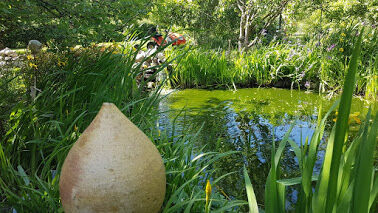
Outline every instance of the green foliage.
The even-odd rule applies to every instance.
[[[231,151],[223,153],[213,152],[203,152],[202,148],[198,152],[194,146],[194,142],[196,139],[196,135],[194,136],[184,135],[186,136],[175,135],[171,137],[166,136],[173,133],[166,132],[161,135],[156,141],[158,149],[163,156],[166,169],[167,179],[167,189],[166,198],[164,202],[162,212],[203,212],[205,205],[205,191],[206,179],[210,179],[216,168],[211,168],[212,164],[221,158],[236,153],[235,151]],[[213,190],[211,198],[211,207],[213,210],[228,209],[228,210],[234,208],[232,207],[247,204],[243,201],[237,200],[227,201],[223,195],[218,190]],[[213,181],[211,185],[215,188],[220,180],[229,175],[230,174],[225,174],[225,175]]]
[[[245,180],[246,189],[248,197],[248,202],[250,211],[248,212],[253,213],[258,213],[258,208],[254,191],[252,186],[251,181],[248,175],[248,173],[246,169],[246,167],[245,166],[243,171]]]
[[[377,66],[376,4],[372,1],[290,1],[285,10],[275,7],[286,1],[247,1],[254,18],[250,20],[253,25],[248,32],[250,40],[256,39],[257,45],[242,55],[232,50],[238,41],[241,14],[236,1],[225,0],[167,1],[88,1],[0,0],[0,47],[25,47],[29,39],[36,39],[48,44],[50,49],[65,51],[45,52],[25,62],[25,66],[0,72],[0,199],[4,207],[17,209],[20,213],[38,210],[49,212],[62,212],[58,188],[59,173],[67,152],[93,118],[103,102],[113,102],[154,141],[163,156],[167,171],[167,193],[162,212],[202,212],[205,205],[205,182],[217,169],[211,166],[220,158],[234,153],[204,152],[193,145],[196,137],[161,133],[154,123],[160,88],[150,94],[144,90],[146,82],[137,80],[144,70],[134,64],[137,51],[132,50],[129,42],[122,50],[89,45],[89,43],[123,39],[125,30],[143,18],[148,17],[147,23],[153,23],[165,28],[188,33],[201,48],[172,48],[167,53],[170,58],[180,58],[174,63],[175,69],[169,76],[171,87],[190,88],[226,88],[235,89],[239,87],[268,86],[317,90],[330,92],[339,91],[344,86],[337,122],[330,135],[321,173],[314,176],[314,166],[325,127],[325,121],[336,105],[319,122],[316,130],[310,141],[305,141],[300,146],[288,138],[290,130],[278,146],[273,142],[271,169],[266,183],[265,198],[265,212],[285,212],[286,187],[299,185],[299,197],[296,212],[365,212],[372,211],[378,191],[378,183],[373,164],[378,121],[376,114],[372,125],[369,119],[376,113],[369,113],[356,138],[346,143],[351,94],[364,94],[371,99],[376,99],[378,81]],[[292,147],[298,160],[301,177],[281,180],[280,159],[287,142]],[[229,201],[215,189],[211,202],[211,212],[237,211],[247,202],[238,200]],[[258,212],[256,199],[248,173],[244,169],[244,176],[250,212]],[[33,86],[35,81],[39,93],[34,101],[25,90]],[[362,32],[358,38],[358,30],[361,25],[366,25],[366,37],[361,41]],[[136,28],[141,32],[146,32],[151,25],[146,24]],[[68,47],[82,44],[85,48],[68,51]],[[214,186],[229,173],[211,182]],[[156,68],[160,71],[167,67],[168,62]],[[216,46],[224,49],[209,50]],[[292,38],[290,34],[300,34]],[[362,60],[357,61],[359,53]]]
[[[346,73],[347,63],[350,57],[339,51],[340,46],[336,46],[328,51],[311,45],[271,43],[269,46],[263,46],[253,49],[246,53],[238,54],[234,52],[210,50],[205,50],[200,48],[194,49],[187,48],[185,49],[178,48],[168,52],[168,55],[176,56],[181,55],[187,52],[176,65],[171,77],[171,86],[185,88],[229,88],[263,86],[271,86],[287,88],[296,88],[318,90],[331,93],[335,91],[340,91]],[[359,70],[357,77],[358,86],[355,90],[355,93],[362,94],[368,89],[370,94],[373,94],[376,89],[375,85],[376,73],[376,56],[364,52],[364,61],[358,64]],[[374,99],[373,95],[369,95]]]
[[[354,49],[347,76],[345,81],[343,93],[340,102],[335,104],[318,124],[309,144],[306,142],[299,147],[294,141],[289,141],[297,157],[302,176],[298,178],[286,180],[279,180],[279,169],[277,172],[277,166],[279,163],[283,148],[285,148],[287,137],[281,142],[276,153],[275,150],[275,144],[273,142],[272,157],[272,166],[266,183],[265,208],[266,212],[276,212],[285,211],[285,205],[281,203],[285,201],[285,190],[286,186],[300,184],[300,190],[299,198],[295,212],[369,212],[377,195],[375,187],[377,183],[373,178],[375,174],[373,163],[374,159],[374,150],[377,142],[378,116],[376,114],[371,125],[371,111],[367,114],[365,123],[361,127],[358,136],[350,143],[345,142],[348,129],[348,121],[358,59],[360,52],[360,47],[362,35],[360,35]],[[325,126],[325,120],[339,103],[339,111],[337,121],[328,139],[327,147],[323,164],[319,177],[313,177],[313,169],[317,154],[319,145],[322,139]],[[317,181],[315,190],[312,189],[312,181]]]
[[[6,133],[1,141],[2,151],[4,155],[1,161],[3,166],[1,170],[6,171],[0,174],[1,195],[4,205],[15,208],[20,211],[33,211],[38,208],[51,212],[56,212],[60,206],[57,183],[61,166],[66,155],[72,144],[91,121],[103,102],[113,102],[132,120],[143,129],[148,128],[150,121],[144,118],[153,116],[152,110],[157,100],[157,94],[149,96],[143,91],[145,82],[138,88],[135,78],[141,72],[139,67],[132,68],[136,53],[130,49],[125,49],[124,54],[114,54],[108,51],[101,52],[99,48],[90,48],[71,52],[67,52],[57,55],[47,52],[40,55],[31,61],[37,66],[24,68],[24,80],[29,81],[28,85],[33,84],[30,79],[37,78],[37,87],[40,91],[34,101],[29,99],[29,93],[25,94],[12,109],[6,124]],[[25,174],[29,181],[23,181],[19,175],[20,170]]]
[[[18,103],[1,103],[9,106],[11,110],[6,121],[6,134],[1,138],[0,149],[0,197],[3,210],[15,209],[19,212],[55,212],[63,212],[59,196],[59,180],[61,167],[70,148],[94,117],[100,108],[103,102],[113,102],[129,118],[150,137],[162,155],[166,169],[167,185],[166,199],[162,208],[162,212],[175,212],[179,211],[196,212],[203,210],[205,203],[204,178],[210,178],[215,169],[210,166],[222,157],[237,153],[231,152],[220,153],[214,152],[205,153],[194,146],[195,136],[185,135],[176,135],[172,132],[160,132],[159,128],[155,125],[156,115],[155,107],[159,100],[160,87],[148,94],[145,90],[145,82],[135,80],[144,71],[141,66],[134,63],[138,50],[133,50],[129,43],[120,49],[115,49],[95,46],[56,53],[44,52],[26,62],[33,65],[27,65],[22,70],[22,76],[28,86],[33,85],[31,79],[36,78],[37,88],[40,90],[35,100],[31,100],[28,93],[22,95]],[[228,201],[215,189],[212,196],[212,209],[232,209],[236,206],[245,205],[244,201]],[[158,72],[162,71],[168,64],[163,64],[155,67]],[[218,178],[212,182],[214,188],[222,178]],[[145,45],[148,40],[142,40],[141,46]]]
[[[175,49],[170,53],[172,56],[181,55],[185,54],[175,68],[176,71],[172,73],[171,79],[171,86],[180,86],[184,88],[195,87],[225,87],[229,83],[231,83],[231,73],[226,71],[232,69],[226,57],[224,52],[220,53],[215,51],[206,52],[200,49],[198,50],[191,50],[184,48],[186,49]]]
[[[8,63],[0,67],[0,74],[0,130],[0,140],[2,139],[5,133],[5,129],[6,121],[8,118],[11,110],[16,104],[20,99],[20,97],[25,90],[25,82],[20,73],[21,67],[17,66],[13,63]]]
[[[194,38],[199,45],[213,48],[216,47],[227,47],[229,39],[233,41],[231,42],[236,44],[238,23],[239,18],[238,16],[236,3],[231,1],[208,0],[204,1],[202,0],[196,1],[156,0],[153,9],[152,7],[150,18],[155,24],[160,26],[163,28],[168,28],[172,27],[176,31],[183,31]]]
[[[182,1],[170,0],[166,1],[156,0],[150,14],[149,19],[156,24],[164,28],[169,28],[173,26],[173,30],[184,32],[193,37],[198,45],[209,48],[228,48],[230,43],[233,48],[237,45],[240,34],[248,27],[248,36],[247,40],[252,41],[255,39],[260,42],[267,44],[274,38],[279,39],[285,38],[291,39],[293,34],[306,41],[326,37],[330,34],[336,33],[344,28],[343,24],[349,23],[352,19],[354,23],[364,24],[373,27],[377,24],[376,5],[373,1],[345,1],[341,0],[335,1],[301,1],[297,0],[283,1],[272,1],[260,0],[256,1],[242,0],[238,1],[222,0],[214,0],[204,1],[200,0],[190,1],[186,0]],[[244,22],[243,15],[248,16],[248,26]]]
[[[335,203],[337,195],[337,190],[338,176],[340,164],[340,159],[342,154],[342,150],[344,145],[346,134],[348,127],[348,120],[350,112],[351,103],[353,92],[353,87],[349,85],[355,85],[355,78],[357,67],[357,65],[361,50],[361,42],[362,34],[361,34],[355,46],[349,68],[340,102],[339,113],[335,128],[335,136],[333,144],[333,149],[330,170],[330,177],[327,196],[326,207],[326,212],[332,212],[335,207]],[[367,172],[362,174],[367,175]]]
[[[137,19],[145,16],[150,6],[150,1],[130,1],[126,0],[116,1],[91,1],[87,0],[78,2],[73,0],[59,1],[27,0],[6,0],[0,2],[0,9],[1,13],[0,22],[0,46],[17,47],[26,47],[28,40],[37,39],[44,43],[48,43],[53,47],[63,47],[81,44],[87,45],[91,42],[100,42],[112,40],[123,40],[122,34],[125,28],[135,24]]]

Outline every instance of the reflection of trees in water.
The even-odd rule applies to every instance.
[[[212,164],[217,170],[213,177],[215,179],[229,172],[237,172],[226,177],[217,184],[230,198],[246,199],[244,180],[242,173],[243,165],[246,165],[259,203],[263,203],[266,178],[268,174],[270,166],[270,155],[271,151],[273,134],[272,130],[273,126],[269,123],[267,119],[270,115],[263,116],[259,114],[259,107],[263,107],[264,102],[260,105],[256,103],[253,110],[243,110],[236,113],[230,106],[232,101],[221,101],[215,98],[211,98],[205,103],[197,113],[187,113],[184,118],[180,119],[181,125],[190,125],[192,130],[188,131],[192,133],[199,131],[197,130],[202,127],[201,131],[197,138],[199,147],[207,146],[204,151],[211,151],[226,152],[232,150],[240,151],[242,153],[227,156]],[[291,152],[292,157],[283,159],[283,166],[292,168],[295,163]],[[285,113],[278,115],[273,115],[276,120],[284,120]],[[284,168],[285,172],[288,169]]]
[[[208,147],[205,149],[214,151],[216,142],[218,138],[225,138],[229,137],[228,126],[230,122],[232,122],[230,115],[232,111],[229,107],[229,103],[226,101],[221,101],[215,98],[211,98],[205,105],[201,106],[201,110],[195,109],[190,113],[186,114],[184,119],[181,119],[181,121],[186,123],[182,125],[190,125],[192,129],[191,132],[196,132],[202,127],[201,131],[197,138],[198,138],[198,145]]]
[[[299,144],[307,135],[310,139],[317,122],[317,107],[323,102],[323,117],[327,111],[330,103],[307,95],[294,93],[289,95],[280,90],[274,90],[270,93],[265,89],[263,94],[251,92],[226,94],[222,92],[212,94],[189,91],[183,95],[169,97],[169,104],[175,105],[169,109],[180,109],[185,106],[185,111],[177,118],[175,125],[175,133],[194,134],[202,127],[201,131],[197,138],[197,145],[199,149],[205,146],[204,152],[211,151],[226,152],[232,150],[239,150],[240,154],[231,155],[214,162],[212,166],[218,170],[211,177],[215,179],[230,172],[235,172],[222,180],[217,184],[229,197],[246,200],[244,179],[242,171],[243,165],[246,165],[259,204],[263,203],[266,177],[269,171],[273,132],[276,143],[276,147],[290,126],[290,122],[297,121],[290,138]],[[294,152],[288,144],[282,156],[281,165],[282,171],[281,178],[288,178],[300,176]],[[315,165],[315,172],[319,171],[326,144],[322,142],[319,147],[318,160]],[[326,120],[325,137],[326,139],[334,123],[333,114]],[[289,187],[287,191],[289,203],[295,203],[296,195],[295,187]],[[177,113],[172,113],[169,118],[173,119]],[[353,131],[348,136],[354,136]]]
[[[222,152],[230,150],[237,150],[241,151],[241,155],[235,155],[222,159],[213,165],[217,168],[222,168],[216,176],[220,176],[227,172],[237,171],[237,174],[227,177],[219,183],[225,192],[238,198],[242,199],[246,199],[246,195],[243,175],[242,174],[242,168],[245,163],[257,197],[258,203],[263,203],[264,199],[265,183],[270,167],[270,159],[273,135],[273,126],[255,111],[242,111],[234,114],[236,123],[236,125],[240,131],[238,137],[232,138],[227,142],[218,150]],[[293,152],[286,152],[291,157],[284,157],[282,160],[283,176],[288,177],[293,176],[292,171],[297,171],[295,164]],[[281,138],[275,136],[277,145]]]

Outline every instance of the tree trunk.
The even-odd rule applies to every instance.
[[[241,53],[247,49],[248,47],[249,42],[249,38],[251,22],[251,17],[255,17],[253,16],[252,15],[252,2],[247,0],[238,0],[237,4],[239,9],[241,13],[240,20],[239,33],[239,37],[238,42],[239,52]]]
[[[244,47],[244,38],[245,40],[244,35],[245,37],[244,32],[245,32],[244,29],[245,15],[243,10],[242,13],[240,20],[239,33],[238,45],[238,49],[240,53],[243,51]]]
[[[245,20],[244,38],[244,48],[247,48],[249,43],[249,39],[250,25],[250,14],[247,14]]]

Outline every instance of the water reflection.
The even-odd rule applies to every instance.
[[[176,92],[172,94],[160,104],[160,111],[168,111],[160,118],[160,128],[165,129],[173,129],[171,122],[175,120],[175,134],[195,134],[201,129],[197,139],[198,150],[204,147],[204,151],[211,151],[226,152],[232,150],[240,151],[240,154],[236,154],[220,159],[212,165],[218,170],[211,176],[215,179],[229,172],[236,172],[227,176],[218,183],[219,189],[231,198],[246,199],[244,180],[242,176],[242,167],[246,165],[257,196],[258,203],[263,203],[264,197],[265,181],[269,171],[272,141],[280,141],[294,122],[294,128],[289,137],[299,145],[307,136],[309,141],[316,125],[318,107],[322,105],[325,110],[329,108],[332,101],[324,99],[314,94],[307,94],[303,92],[274,89],[244,89],[237,92],[225,91],[187,90]],[[284,154],[281,164],[283,178],[297,177],[299,174],[297,162],[293,151],[288,147]],[[356,102],[352,110],[361,108],[363,103]],[[318,161],[315,169],[319,171],[320,161]],[[329,119],[327,126],[331,126],[333,119]],[[288,199],[296,199],[293,192],[292,197]],[[318,157],[322,157],[322,151]]]

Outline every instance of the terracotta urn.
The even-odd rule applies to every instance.
[[[165,196],[166,185],[165,168],[161,157],[157,149],[147,136],[127,118],[124,115],[114,104],[108,103],[104,103],[97,115],[70,150],[64,162],[61,173],[60,182],[60,191],[61,201],[65,212],[119,212],[150,213],[159,212]]]

